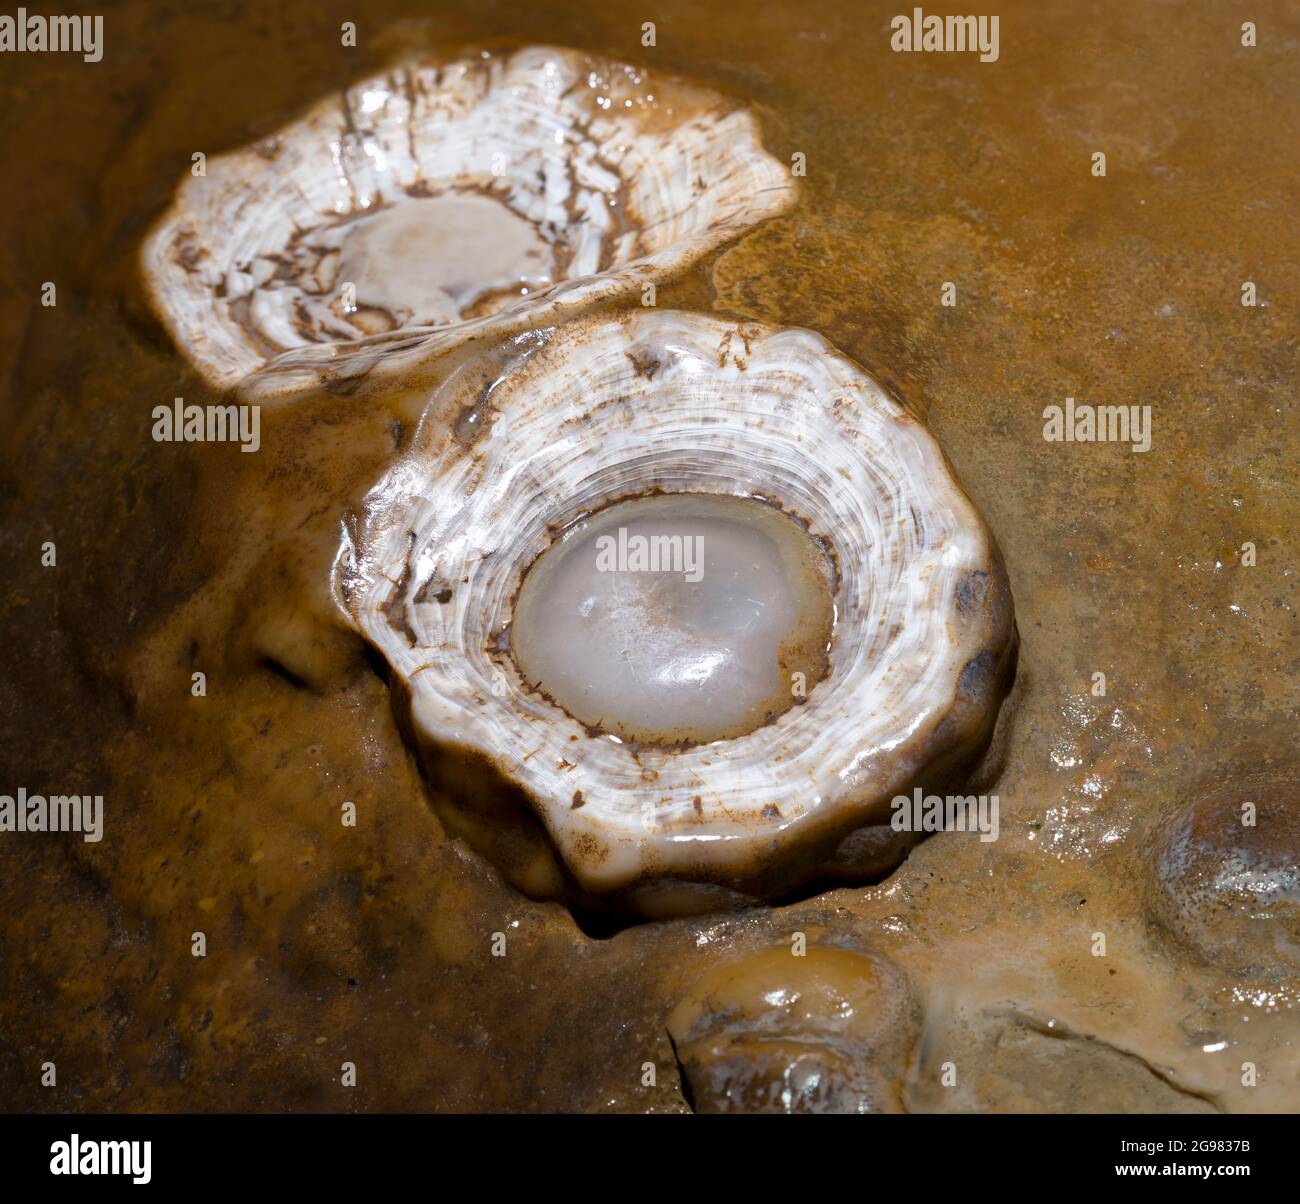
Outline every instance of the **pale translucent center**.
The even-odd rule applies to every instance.
[[[534,225],[494,198],[477,194],[448,194],[442,196],[407,200],[352,223],[342,244],[338,280],[355,284],[357,305],[387,310],[401,324],[431,325],[457,320],[486,297],[504,304],[526,292],[552,283],[553,253]]]
[[[584,724],[631,740],[648,743],[706,742],[741,735],[780,715],[801,700],[825,674],[833,621],[830,566],[821,547],[791,518],[764,502],[713,494],[676,494],[621,501],[574,525],[529,567],[517,598],[510,638],[512,652],[524,678]]]

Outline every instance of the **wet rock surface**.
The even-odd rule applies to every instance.
[[[127,5],[105,19],[110,51],[93,69],[65,56],[15,56],[6,75],[8,161],[43,166],[0,176],[9,237],[0,250],[5,645],[0,789],[104,795],[104,839],[0,832],[0,1092],[8,1109],[424,1109],[684,1111],[700,1103],[800,1099],[830,1108],[1292,1110],[1300,1099],[1300,1002],[1287,904],[1219,881],[1220,867],[1253,856],[1275,883],[1294,870],[1294,792],[1253,799],[1256,780],[1295,783],[1296,607],[1296,160],[1295,15],[1271,12],[1255,49],[1242,48],[1236,17],[1066,3],[1003,24],[1001,58],[890,53],[887,18],[847,4],[763,5],[744,24],[687,3],[657,5],[658,47],[640,47],[640,9],[548,2],[499,10],[375,3],[356,51],[338,46],[345,7],[328,3],[263,20],[254,6]],[[561,904],[530,902],[443,825],[401,735],[385,681],[328,596],[339,521],[407,442],[428,381],[377,398],[344,387],[262,415],[261,449],[152,441],[153,406],[213,400],[148,315],[134,277],[136,247],[192,153],[244,144],[405,48],[494,37],[500,32],[638,59],[759,103],[771,153],[807,157],[802,203],[659,290],[658,304],[817,330],[883,380],[929,425],[1003,548],[1021,627],[1019,674],[986,763],[966,790],[1000,797],[1000,838],[934,834],[884,881],[787,905],[587,934]],[[756,1045],[764,991],[798,989],[817,968],[790,953],[794,932],[907,983],[906,1023],[824,1052],[814,1075]],[[1044,440],[1045,406],[1151,405],[1151,448]],[[709,974],[760,957],[732,1018],[679,1039],[672,1026]],[[817,1045],[825,1025],[822,1005],[781,1010],[781,1040]],[[1260,802],[1259,826],[1239,832],[1206,799]],[[732,1068],[692,1080],[694,1040]],[[58,1064],[58,1087],[40,1086],[42,1062]],[[58,306],[40,305],[42,282],[57,283]]]

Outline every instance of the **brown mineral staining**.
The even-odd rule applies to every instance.
[[[595,836],[585,835],[577,837],[574,844],[574,861],[577,866],[597,866],[608,856],[608,850]],[[546,894],[554,895],[561,892],[553,890]]]

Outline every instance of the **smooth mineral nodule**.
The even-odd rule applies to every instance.
[[[1265,777],[1251,777],[1223,786],[1192,802],[1164,822],[1149,869],[1148,906],[1159,927],[1207,963],[1239,979],[1294,980],[1300,969],[1300,814],[1297,810],[1295,780]]]
[[[667,1024],[694,1110],[703,1113],[894,1113],[903,1111],[903,1078],[920,1031],[920,1006],[906,977],[891,961],[863,950],[812,946],[796,958],[788,946],[774,946],[716,966],[691,985],[669,1015]]]
[[[703,493],[649,497],[618,502],[573,525],[532,564],[523,580],[510,637],[513,655],[525,678],[582,723],[640,744],[705,743],[743,734],[786,712],[825,676],[833,626],[832,569],[824,551],[791,517],[758,499]]]

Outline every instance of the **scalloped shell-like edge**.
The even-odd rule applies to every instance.
[[[593,106],[584,128],[621,161],[640,162],[667,155],[678,192],[689,171],[691,199],[672,214],[635,215],[632,228],[674,229],[694,208],[711,206],[709,220],[661,247],[605,270],[557,282],[494,314],[437,327],[409,327],[355,340],[316,343],[275,353],[257,347],[214,290],[238,257],[235,247],[256,239],[259,224],[253,203],[283,172],[296,170],[310,147],[326,143],[336,166],[347,158],[340,149],[350,137],[366,148],[365,95],[380,93],[430,108],[420,116],[432,126],[456,105],[456,97],[429,99],[428,88],[462,86],[464,104],[493,89],[510,89],[557,64],[570,84],[597,69],[619,97],[633,69],[596,56],[552,47],[528,47],[500,59],[408,62],[318,103],[272,137],[208,159],[205,177],[187,176],[141,246],[141,268],[149,301],[175,342],[210,385],[221,390],[241,385],[252,399],[264,401],[364,375],[391,379],[469,340],[500,338],[566,318],[596,303],[622,298],[679,273],[699,258],[762,221],[789,210],[798,194],[793,175],[765,151],[755,115],[717,94],[683,81],[647,72],[633,76],[661,98],[650,111],[613,109],[614,117]],[[331,195],[330,183],[364,206],[380,190],[369,156],[358,154],[364,168],[353,176],[338,165],[321,195]],[[403,170],[417,173],[414,180],[393,179],[400,188],[418,181],[423,160],[413,149]],[[497,72],[485,83],[474,71]],[[576,121],[577,101],[564,117]]]
[[[378,483],[350,524],[334,570],[336,595],[356,626],[384,655],[409,693],[411,729],[435,781],[460,781],[488,767],[536,813],[578,892],[594,897],[680,882],[770,898],[812,876],[846,834],[887,818],[891,797],[954,772],[987,741],[1009,681],[1016,639],[1009,583],[995,544],[932,437],[867,374],[812,332],[733,324],[693,314],[645,311],[614,318],[591,317],[516,341],[487,375],[496,381],[485,397],[480,372],[454,377],[434,396],[409,453]],[[514,593],[527,566],[577,514],[649,487],[762,496],[801,516],[834,553],[840,572],[830,674],[803,703],[745,737],[684,749],[634,747],[588,730],[524,682],[499,644]]]

